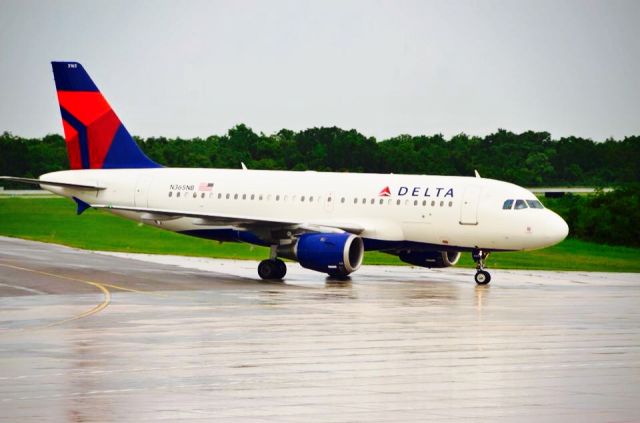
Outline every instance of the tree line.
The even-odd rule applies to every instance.
[[[227,134],[191,139],[157,137],[135,138],[141,148],[151,158],[164,166],[187,167],[238,168],[243,161],[251,169],[308,170],[327,171],[457,175],[472,176],[476,168],[483,177],[499,179],[530,187],[547,185],[586,186],[617,186],[640,181],[640,136],[627,137],[622,140],[610,139],[602,142],[576,137],[552,139],[549,133],[529,131],[518,134],[503,129],[483,137],[460,134],[447,139],[441,135],[420,136],[402,135],[380,141],[362,134],[355,130],[345,130],[335,127],[314,128],[298,131],[283,129],[273,134],[257,133],[243,123],[229,130]],[[64,141],[60,135],[54,134],[34,139],[21,137],[5,132],[0,137],[0,175],[36,177],[44,173],[69,168]]]
[[[598,192],[594,195],[568,195],[564,197],[555,199],[544,199],[545,206],[560,214],[570,226],[570,236],[577,238],[604,244],[640,247],[640,187],[640,183],[633,183],[609,192]]]
[[[356,131],[337,128],[313,128],[297,132],[285,129],[270,135],[255,132],[245,125],[237,125],[224,135],[190,139],[155,137],[136,139],[143,151],[157,163],[173,167],[239,168],[241,161],[252,169],[309,170],[325,171],[457,175],[473,175],[475,169],[483,176],[512,182],[527,187],[547,185],[617,187],[616,191],[588,196],[569,196],[559,199],[546,199],[545,204],[563,216],[570,226],[570,236],[602,243],[632,246],[640,246],[640,166],[640,136],[635,136],[616,141],[595,142],[589,139],[570,137],[553,140],[548,133],[528,131],[518,134],[504,130],[482,137],[461,134],[445,139],[442,135],[422,136],[402,135],[381,141],[363,135]],[[0,137],[0,175],[35,177],[48,172],[69,169],[64,138],[56,134],[34,139],[24,138],[5,132]],[[7,188],[16,184],[1,182]]]

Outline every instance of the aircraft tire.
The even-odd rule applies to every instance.
[[[277,269],[278,270],[276,279],[283,279],[287,272],[287,268],[285,262],[279,259],[278,259],[273,260],[275,261]]]
[[[483,270],[479,270],[475,275],[474,277],[475,281],[478,285],[484,285],[488,284],[491,280],[491,276],[489,272]]]
[[[285,264],[282,260],[278,259],[270,259],[261,261],[258,267],[258,273],[261,278],[267,280],[275,280],[282,279],[286,275],[287,269]]]

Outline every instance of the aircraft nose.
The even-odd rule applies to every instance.
[[[548,235],[550,239],[554,244],[558,243],[566,238],[568,234],[569,230],[568,224],[564,220],[563,218],[554,212],[550,212],[547,228],[548,228]]]

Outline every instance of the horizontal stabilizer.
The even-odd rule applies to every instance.
[[[0,176],[0,180],[4,180],[23,183],[29,184],[42,185],[57,186],[65,188],[71,188],[91,190],[103,190],[106,188],[93,185],[78,184],[62,182],[48,181],[39,179],[4,176]]]
[[[77,205],[77,215],[79,215],[89,208],[91,208],[91,205],[78,198],[74,196],[72,198]]]

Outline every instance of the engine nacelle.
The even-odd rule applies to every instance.
[[[433,251],[404,251],[399,254],[399,257],[403,262],[422,267],[433,268],[441,268],[453,266],[457,263],[461,255],[461,252]]]
[[[294,244],[287,246],[280,246],[277,251],[279,256],[292,259],[298,261],[301,266],[313,270],[326,273],[333,276],[345,276],[357,270],[361,265],[364,254],[364,245],[362,239],[356,235],[345,233],[331,234],[319,233],[308,233],[300,236]]]

